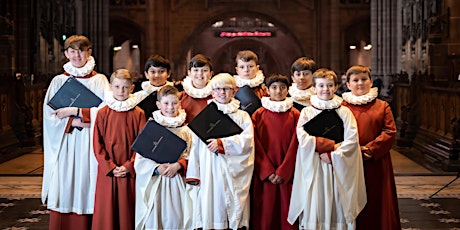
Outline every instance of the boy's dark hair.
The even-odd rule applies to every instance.
[[[350,80],[350,76],[354,74],[365,73],[369,76],[369,79],[371,79],[371,73],[369,68],[365,66],[361,65],[354,65],[347,70],[346,74],[347,78],[347,82],[351,81]]]
[[[210,58],[202,54],[196,54],[194,57],[193,56],[189,62],[188,70],[191,70],[191,68],[195,67],[201,67],[208,66],[210,69],[211,72],[213,70],[212,63]]]
[[[273,74],[266,78],[265,79],[265,85],[266,87],[270,87],[270,85],[276,82],[284,83],[287,87],[288,86],[290,85],[289,78],[287,76],[280,74]]]
[[[88,38],[82,35],[73,35],[71,36],[65,40],[64,46],[64,50],[66,50],[69,48],[76,50],[86,51],[91,49],[92,45]]]
[[[305,58],[307,57],[302,57],[300,58],[299,58],[292,64],[291,69],[291,74],[293,75],[295,71],[301,71],[310,70],[312,73],[316,71],[317,69],[317,67],[315,62],[313,59]]]
[[[169,73],[171,69],[171,65],[169,60],[163,56],[156,54],[155,55],[151,55],[147,60],[145,64],[145,72],[147,72],[150,67],[161,67],[166,69],[168,73]]]
[[[258,57],[256,53],[250,50],[243,50],[238,52],[235,59],[235,63],[239,62],[237,61],[239,60],[243,60],[241,61],[247,62],[253,60],[254,60],[257,65],[258,63]]]
[[[161,87],[159,91],[158,89],[157,96],[157,101],[161,101],[162,98],[169,95],[176,95],[179,99],[179,92],[177,88],[173,86],[169,85],[164,85],[166,86]]]
[[[319,79],[324,78],[333,80],[335,86],[339,85],[339,81],[335,72],[326,68],[320,68],[313,73],[312,82],[313,86],[316,86],[316,79]]]

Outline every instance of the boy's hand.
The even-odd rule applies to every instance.
[[[209,151],[213,152],[214,153],[218,153],[218,143],[217,139],[209,139],[207,141],[208,143],[207,147]]]
[[[284,180],[279,176],[273,173],[273,174],[270,175],[268,179],[273,183],[271,184],[280,184],[284,182]]]
[[[327,153],[322,153],[319,155],[321,160],[326,163],[331,164],[332,164],[332,162]]]
[[[176,175],[177,175],[177,173],[182,167],[179,163],[175,162],[177,163],[169,164],[170,163],[160,165],[160,166],[164,166],[164,168],[163,172],[160,172],[160,170],[157,170],[161,173],[160,174],[166,177],[172,178],[173,177]]]
[[[77,114],[78,108],[76,107],[63,107],[65,108],[58,109],[52,112],[52,114],[56,115],[59,119],[64,119],[62,118],[74,116]]]
[[[116,167],[112,172],[115,177],[126,177],[129,172],[128,171],[124,166],[118,166],[120,167]]]

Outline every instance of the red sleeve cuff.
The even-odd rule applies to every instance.
[[[84,123],[89,123],[91,122],[90,113],[90,108],[81,108],[82,119]]]
[[[198,185],[200,184],[200,180],[195,178],[187,178],[186,181],[187,184],[194,185]]]
[[[218,153],[221,154],[225,154],[225,152],[222,141],[221,139],[217,139],[218,145]]]
[[[75,117],[69,117],[67,124],[65,128],[65,131],[63,132],[68,133],[72,133],[74,129],[73,125],[72,127],[72,122],[74,118]]]
[[[179,172],[181,176],[185,176],[187,168],[187,160],[185,158],[181,158],[177,161],[182,167],[181,171],[180,169]]]

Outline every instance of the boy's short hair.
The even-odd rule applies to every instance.
[[[270,87],[270,85],[276,82],[284,83],[287,87],[288,86],[290,85],[289,80],[290,79],[286,76],[281,74],[273,74],[265,78],[265,85],[268,87]]]
[[[191,68],[195,67],[201,67],[208,66],[212,72],[213,69],[212,64],[212,63],[211,59],[208,57],[202,54],[195,54],[197,55],[193,56],[189,62],[188,70],[191,70]]]
[[[291,74],[293,75],[295,71],[301,71],[310,70],[312,73],[316,71],[317,69],[315,61],[306,57],[303,57],[299,58],[292,64],[291,69]]]
[[[91,49],[92,47],[92,45],[89,39],[86,37],[82,35],[72,35],[65,40],[64,45],[64,50],[66,50],[69,48],[71,48],[75,50],[87,51]]]
[[[337,76],[335,72],[326,68],[320,68],[313,73],[312,82],[313,86],[316,86],[316,79],[319,79],[324,78],[333,80],[334,84],[334,85],[338,85],[339,83]]]
[[[179,92],[177,88],[171,85],[166,85],[162,87],[158,90],[157,95],[157,101],[161,101],[162,98],[169,95],[174,95],[178,97],[179,99]]]
[[[111,76],[110,79],[110,83],[112,83],[115,78],[119,79],[123,79],[128,81],[131,84],[133,84],[133,81],[131,73],[126,69],[119,69],[115,71],[114,71]]]
[[[248,62],[252,60],[255,61],[256,64],[258,64],[258,57],[256,53],[250,50],[243,50],[238,52],[235,59],[235,63],[237,63],[239,59],[245,62]]]
[[[168,73],[170,73],[171,67],[170,61],[166,58],[163,56],[156,54],[155,55],[151,55],[147,60],[145,64],[145,72],[147,72],[150,67],[161,67],[166,69]]]
[[[216,75],[210,80],[209,84],[212,89],[227,87],[234,89],[236,88],[236,82],[233,76],[228,73],[220,73]]]
[[[365,66],[361,65],[354,65],[347,70],[346,74],[347,78],[347,82],[349,82],[350,78],[351,75],[356,74],[362,73],[366,73],[369,77],[371,80],[371,73],[369,68]]]

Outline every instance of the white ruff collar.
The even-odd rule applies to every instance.
[[[297,84],[295,83],[293,83],[289,88],[289,93],[293,100],[303,105],[308,105],[307,101],[309,100],[312,95],[315,95],[315,93],[312,86],[306,89],[302,90],[297,88]]]
[[[65,71],[66,72],[73,76],[85,76],[91,73],[93,70],[95,66],[95,61],[93,57],[91,56],[90,56],[87,61],[86,64],[82,67],[77,68],[73,66],[71,62],[70,61],[65,64],[64,65],[63,67]]]
[[[169,85],[173,86],[173,83],[168,81],[163,85],[161,86],[154,86],[150,84],[150,81],[145,81],[141,83],[141,85],[142,89],[150,94],[157,91],[163,87],[164,86]]]
[[[327,100],[327,101],[319,99],[317,95],[312,95],[310,99],[310,101],[313,107],[314,107],[321,110],[328,109],[335,109],[341,106],[343,99],[340,97],[336,95],[330,100]]]
[[[373,101],[374,100],[378,97],[378,90],[375,86],[373,89],[372,87],[368,93],[364,95],[358,96],[353,95],[352,92],[346,92],[342,94],[342,99],[348,103],[355,105],[361,105],[366,104]]]
[[[281,101],[273,101],[268,97],[262,97],[261,99],[261,103],[263,107],[273,112],[285,112],[291,108],[292,108],[293,104],[293,102],[292,98],[288,97],[285,100]]]
[[[261,70],[259,70],[256,75],[255,78],[251,79],[244,79],[242,78],[238,75],[234,75],[235,81],[236,79],[236,84],[238,87],[242,87],[246,85],[251,86],[249,87],[253,88],[262,84],[263,83],[265,78]]]
[[[222,104],[218,102],[214,99],[208,100],[208,105],[211,101],[212,102],[216,103],[218,110],[222,111],[224,114],[228,114],[236,112],[239,108],[241,102],[233,98],[232,99],[229,103],[225,104]]]
[[[185,110],[181,109],[179,109],[179,113],[178,116],[174,117],[167,117],[161,114],[161,111],[159,110],[154,111],[152,114],[153,119],[158,123],[163,126],[171,128],[175,128],[183,125],[185,121],[186,117],[186,115]]]
[[[186,76],[183,81],[183,87],[185,92],[190,96],[194,98],[205,98],[211,95],[212,89],[208,83],[204,88],[198,89],[200,88],[195,88],[192,83],[192,78],[188,76]]]
[[[123,101],[120,101],[116,100],[113,96],[113,92],[109,90],[105,96],[105,101],[109,108],[110,108],[118,112],[128,111],[132,109],[138,104],[138,100],[136,95],[130,94],[128,98],[127,99]]]

